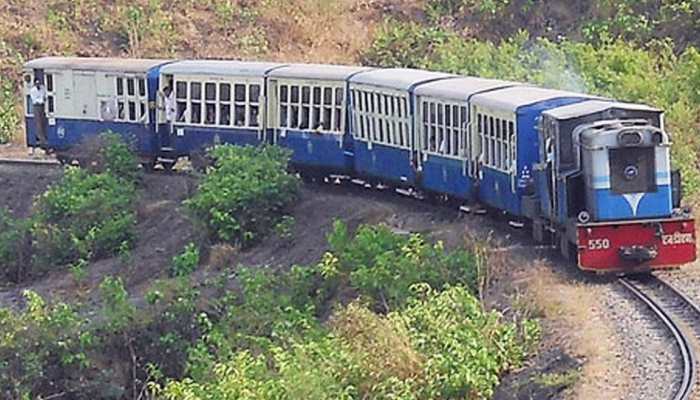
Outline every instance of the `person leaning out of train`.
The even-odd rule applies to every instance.
[[[30,90],[29,93],[32,105],[33,114],[35,119],[36,129],[36,140],[40,148],[47,149],[48,141],[46,129],[46,119],[45,106],[47,98],[46,91],[41,80],[35,78],[34,85]]]
[[[165,113],[165,117],[167,124],[171,127],[175,119],[176,111],[176,107],[174,93],[170,85],[167,85],[163,90],[163,103],[162,108]]]

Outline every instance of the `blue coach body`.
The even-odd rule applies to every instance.
[[[415,89],[416,103],[416,140],[419,153],[418,168],[421,172],[420,187],[432,193],[443,194],[466,200],[476,200],[476,162],[479,148],[478,137],[473,137],[470,132],[471,118],[469,103],[473,95],[516,85],[512,82],[468,77],[440,80],[420,85]]]
[[[215,143],[226,143],[238,145],[257,145],[267,140],[268,133],[265,121],[266,103],[266,78],[268,73],[285,65],[277,63],[230,61],[215,60],[189,60],[173,62],[160,70],[159,116],[157,129],[160,142],[160,157],[176,159],[181,156],[187,156]],[[163,91],[169,85],[173,91],[175,106],[175,112],[173,121],[168,121],[162,106],[164,102]]]
[[[440,80],[455,78],[455,75],[411,69],[379,69],[357,74],[349,79],[351,94],[352,130],[354,142],[354,168],[357,173],[370,179],[385,181],[401,185],[414,185],[418,183],[417,171],[418,161],[417,144],[415,138],[416,110],[414,91],[419,85]]]
[[[274,143],[293,151],[291,161],[296,168],[305,172],[322,171],[328,173],[351,174],[353,167],[353,144],[348,121],[348,79],[356,74],[370,70],[372,68],[331,65],[305,64],[293,64],[270,71],[268,82],[269,104],[268,125],[272,131]]]
[[[108,130],[121,135],[134,146],[140,156],[147,157],[156,150],[153,132],[155,93],[158,83],[158,70],[161,65],[168,64],[167,60],[120,59],[91,59],[67,57],[45,57],[28,62],[25,66],[26,111],[25,116],[27,143],[30,147],[37,147],[37,127],[28,93],[35,79],[42,81],[47,93],[46,107],[48,147],[59,151],[68,149],[86,138]]]
[[[482,148],[479,163],[479,201],[517,216],[522,216],[522,199],[526,188],[533,179],[533,165],[540,162],[540,154],[538,130],[538,120],[544,111],[571,104],[588,100],[593,97],[575,93],[527,86],[516,86],[476,95],[471,100],[472,112],[476,120],[475,124]]]

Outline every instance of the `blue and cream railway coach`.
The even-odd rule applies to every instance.
[[[48,148],[55,150],[66,150],[86,137],[108,130],[118,133],[135,141],[140,156],[152,156],[157,150],[158,142],[153,134],[155,117],[155,101],[160,67],[169,61],[162,60],[120,59],[102,58],[45,57],[25,63],[26,138],[29,146],[34,147],[38,145],[36,128],[29,91],[35,80],[42,82],[46,93],[46,103],[45,107]]]
[[[516,85],[512,82],[466,77],[442,79],[417,86],[414,91],[416,98],[416,140],[419,156],[416,161],[420,184],[423,190],[435,194],[442,194],[461,199],[476,200],[475,192],[478,168],[478,161],[482,150],[481,139],[476,131],[470,129],[473,125],[469,104],[474,95]]]
[[[329,65],[293,64],[271,70],[268,76],[269,109],[268,116],[268,125],[271,129],[275,143],[293,151],[291,162],[304,175],[308,176],[334,174],[351,174],[353,167],[353,146],[348,119],[348,78],[371,68]]]
[[[269,72],[285,65],[276,63],[209,60],[176,61],[161,68],[160,91],[160,101],[164,103],[166,87],[172,90],[174,103],[171,118],[164,106],[159,108],[157,131],[161,145],[161,158],[172,160],[191,154],[215,143],[226,143],[240,145],[256,145],[266,140],[266,77]]]
[[[353,114],[354,168],[356,173],[371,180],[385,181],[393,184],[410,186],[417,185],[418,143],[414,140],[416,120],[414,111],[416,108],[414,90],[418,85],[456,76],[455,75],[411,69],[378,69],[357,74],[349,79],[351,94],[351,110]]]

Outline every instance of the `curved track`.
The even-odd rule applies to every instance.
[[[672,399],[676,400],[690,399],[697,376],[697,361],[693,347],[692,337],[697,341],[700,336],[700,308],[684,294],[667,282],[653,275],[649,275],[639,279],[619,278],[620,283],[637,298],[648,306],[655,315],[660,319],[671,334],[677,346],[681,361],[682,373],[682,379]]]
[[[37,159],[15,158],[0,158],[0,164],[23,165],[29,165],[52,166],[57,166],[61,165],[57,160],[53,159]]]

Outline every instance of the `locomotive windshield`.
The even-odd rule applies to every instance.
[[[609,161],[611,190],[617,194],[641,193],[656,192],[655,173],[655,151],[654,147],[624,147],[620,148],[609,149]]]

